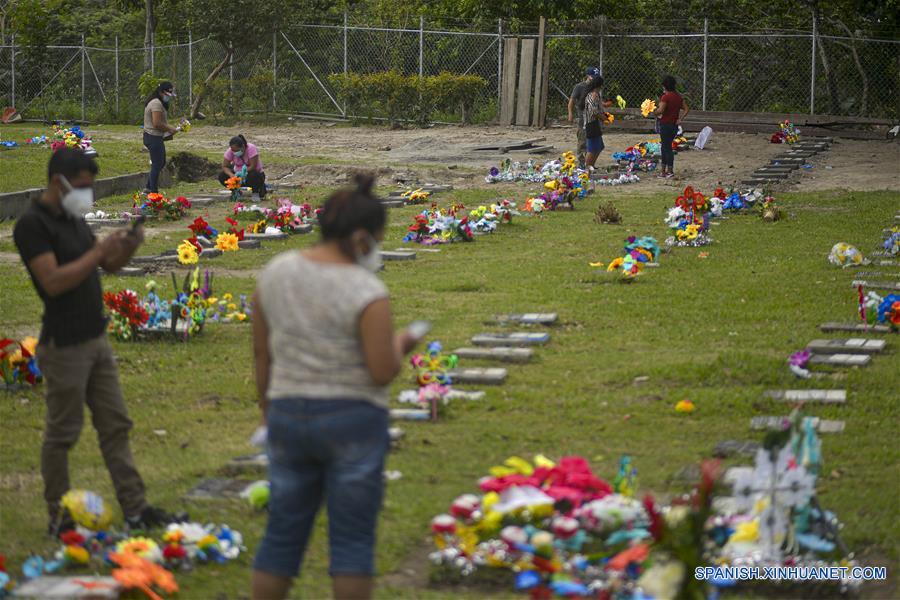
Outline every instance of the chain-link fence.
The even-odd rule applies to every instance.
[[[179,93],[180,113],[201,93],[203,97],[202,111],[214,119],[241,113],[299,113],[348,116],[345,110],[328,76],[335,74],[395,70],[407,75],[436,75],[444,71],[482,76],[487,82],[474,104],[474,122],[489,122],[497,118],[504,37],[537,38],[535,28],[519,25],[515,35],[501,21],[493,31],[465,29],[437,30],[420,21],[417,27],[375,27],[349,23],[345,17],[343,23],[307,24],[276,32],[249,49],[236,50],[229,64],[227,48],[210,38],[148,48],[97,48],[83,45],[28,47],[10,43],[0,46],[0,103],[16,107],[25,117],[139,123],[141,118],[140,80],[149,63],[152,76],[173,80]],[[545,38],[549,62],[549,116],[564,115],[568,95],[589,64],[599,67],[605,76],[604,96],[622,95],[631,107],[659,94],[662,74],[674,74],[692,108],[719,111],[786,112],[863,116],[894,119],[900,116],[900,40],[853,37],[850,32],[820,31],[728,32],[690,29],[674,24],[600,20],[549,24]],[[438,114],[439,121],[458,121],[459,114]],[[221,65],[218,77],[208,78]]]

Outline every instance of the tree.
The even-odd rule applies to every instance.
[[[154,43],[154,37],[156,26],[156,22],[154,12],[154,0],[145,0],[144,4],[145,18],[145,25],[144,46],[145,50],[144,63],[144,71],[148,72],[152,70],[153,63],[152,56],[152,47]]]

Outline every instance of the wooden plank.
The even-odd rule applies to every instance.
[[[514,333],[492,333],[476,335],[471,340],[472,344],[479,346],[517,346],[540,345],[544,344],[550,340],[550,333],[532,333],[516,332]]]
[[[850,338],[846,339],[819,339],[813,340],[807,344],[807,349],[811,352],[817,354],[872,354],[880,352],[885,349],[886,341],[881,339]]]
[[[459,384],[474,384],[499,385],[506,381],[507,375],[507,369],[494,367],[485,369],[475,368],[470,368],[454,369],[447,372],[454,385]]]
[[[883,325],[866,325],[862,323],[844,323],[831,322],[820,325],[820,330],[824,332],[844,332],[863,333],[882,334],[890,332],[890,327]]]
[[[546,116],[549,97],[549,78],[550,52],[545,48],[542,65],[541,64],[542,76],[542,83],[539,125],[542,128],[546,126]]]
[[[871,360],[871,355],[861,354],[813,354],[810,358],[810,364],[834,366],[857,367],[868,365]]]
[[[515,106],[516,71],[518,56],[518,38],[508,38],[504,40],[503,61],[503,74],[502,78],[500,124],[507,126],[513,124]]]
[[[529,362],[534,352],[529,348],[499,347],[483,347],[481,348],[459,348],[453,351],[454,354],[463,359],[484,360],[493,360],[502,362],[521,363]]]
[[[536,43],[534,39],[523,39],[521,43],[521,51],[519,69],[519,76],[517,96],[517,104],[515,124],[526,127],[529,123],[530,106],[534,65],[534,56]]]
[[[807,402],[832,403],[846,403],[846,390],[838,390],[809,389],[807,390],[777,390],[765,392],[765,396],[777,401],[802,403]]]
[[[531,122],[532,127],[541,127],[540,115],[542,100],[541,95],[543,88],[542,82],[543,70],[543,60],[545,49],[545,33],[546,19],[542,16],[539,21],[539,29],[537,41],[537,51],[533,95],[533,104]]]

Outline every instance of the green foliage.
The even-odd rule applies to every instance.
[[[152,72],[148,71],[141,75],[138,82],[138,90],[141,97],[146,98],[152,93],[165,78],[155,76]]]
[[[434,76],[403,75],[395,70],[366,74],[330,74],[329,80],[336,90],[338,99],[346,104],[348,113],[367,116],[370,120],[376,108],[392,125],[401,120],[411,120],[423,125],[427,124],[435,112],[461,112],[464,121],[468,120],[477,97],[487,87],[487,81],[480,76],[455,74],[447,72]]]

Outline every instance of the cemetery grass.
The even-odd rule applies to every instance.
[[[400,423],[407,434],[386,465],[404,476],[388,484],[377,549],[380,576],[416,565],[406,584],[393,577],[381,579],[378,597],[441,598],[484,595],[485,589],[427,585],[428,522],[459,494],[475,490],[477,479],[509,455],[585,455],[602,478],[613,479],[619,457],[628,453],[639,470],[640,490],[668,498],[687,489],[687,484],[670,481],[675,473],[707,456],[721,439],[761,440],[762,434],[748,430],[752,415],[788,414],[790,406],[762,398],[764,390],[816,387],[848,389],[847,405],[808,407],[808,414],[847,421],[844,434],[823,436],[824,467],[818,485],[821,504],[841,517],[845,542],[865,564],[887,565],[891,578],[898,565],[898,425],[900,374],[895,335],[869,366],[840,378],[801,382],[788,372],[784,359],[814,338],[842,336],[819,333],[817,325],[829,321],[853,322],[856,308],[852,269],[842,271],[826,262],[832,244],[844,240],[870,252],[897,208],[897,193],[784,194],[778,198],[790,217],[769,225],[754,215],[732,216],[711,230],[716,243],[708,248],[677,248],[631,285],[587,265],[617,257],[628,234],[666,237],[661,217],[673,200],[669,195],[643,196],[637,186],[615,200],[625,225],[596,225],[591,217],[605,190],[579,204],[576,211],[519,219],[472,243],[441,246],[439,253],[419,253],[416,261],[388,262],[383,277],[391,291],[397,325],[421,318],[435,322],[431,337],[450,349],[466,345],[472,334],[503,329],[483,324],[497,314],[515,312],[559,312],[560,322],[529,365],[510,365],[507,384],[490,388],[484,401],[449,405],[438,423]],[[178,577],[184,598],[240,597],[248,595],[250,568],[267,518],[242,503],[184,502],[183,495],[203,478],[223,476],[229,458],[254,452],[247,439],[259,420],[254,398],[249,324],[209,324],[202,336],[189,342],[115,343],[124,390],[133,420],[132,445],[152,502],[172,510],[186,509],[196,521],[226,523],[243,532],[249,551],[227,566],[202,566]],[[57,547],[46,539],[38,461],[44,408],[41,389],[0,396],[0,515],[3,550],[16,572],[29,552],[49,552]],[[252,293],[256,271],[278,251],[310,245],[315,233],[202,262],[215,273],[215,293]],[[41,308],[21,265],[0,263],[2,335],[38,334]],[[70,459],[73,486],[96,490],[112,502],[114,495],[89,424]],[[291,594],[295,599],[329,596],[325,518],[321,519],[306,557],[304,573]],[[470,206],[501,197],[523,198],[532,186],[510,186],[437,195],[441,206],[457,200]],[[398,248],[416,207],[391,210],[385,249]],[[146,280],[104,276],[104,289],[140,288]],[[695,401],[697,412],[686,416],[674,412],[673,405],[684,397]],[[221,226],[230,205],[225,202],[206,211]],[[407,366],[391,392],[411,387],[412,370]],[[169,274],[151,275],[170,292]],[[509,595],[510,586],[489,589],[492,596]]]

